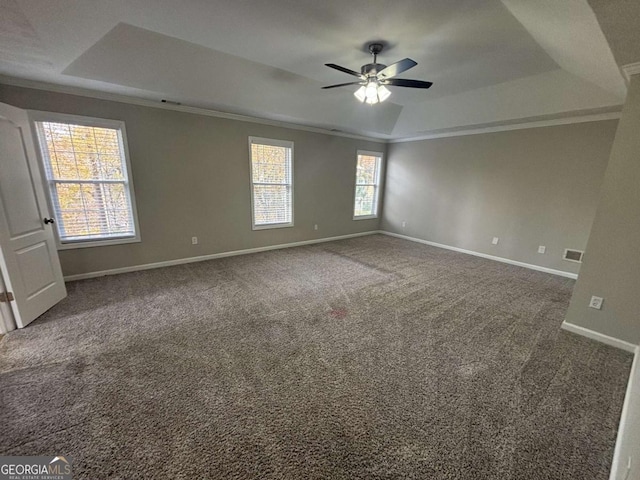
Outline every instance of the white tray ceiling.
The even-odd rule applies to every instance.
[[[401,138],[468,126],[490,125],[520,119],[617,109],[624,102],[625,85],[593,12],[585,0],[404,0],[393,2],[378,0],[281,0],[261,1],[141,0],[79,1],[4,0],[0,1],[0,75],[123,94],[159,101],[164,98],[198,107],[362,134],[379,138]],[[386,65],[408,56],[419,64],[400,77],[433,81],[435,86],[428,90],[393,88],[390,100],[374,107],[357,103],[352,94],[355,88],[321,90],[320,86],[351,81],[352,77],[323,66],[332,62],[355,70],[371,60],[365,45],[376,39],[390,43],[378,60]]]

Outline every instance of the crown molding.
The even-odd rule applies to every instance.
[[[197,107],[167,103],[115,93],[101,91],[72,86],[68,86],[33,80],[0,75],[0,84],[47,91],[58,93],[81,96],[141,106],[175,111],[219,118],[260,124],[309,132],[375,142],[385,144],[390,136],[377,137],[350,133],[327,128],[307,126],[285,121],[269,119],[247,115],[232,113]]]
[[[313,127],[280,120],[274,120],[190,106],[163,103],[143,98],[73,86],[68,86],[39,81],[0,75],[0,84],[80,96],[147,107],[259,124],[334,136],[343,137],[386,144],[408,142],[432,139],[492,133],[505,131],[543,127],[608,120],[619,119],[621,115],[620,111],[593,113],[593,109],[587,113],[578,113],[570,116],[540,120],[530,118],[515,122],[509,121],[502,123],[495,122],[487,125],[476,125],[454,129],[435,131],[431,133],[426,132],[412,136],[402,137],[394,137],[390,135],[370,136],[350,133],[328,128]],[[623,67],[623,72],[629,71],[629,76],[640,72],[640,62]]]
[[[632,74],[633,75],[640,74],[640,62],[635,62],[637,63],[633,63],[625,65],[621,67],[621,70],[628,84],[630,82]]]
[[[484,134],[515,130],[537,128],[599,121],[619,119],[622,112],[616,111],[614,112],[607,112],[576,115],[554,119],[538,120],[525,120],[521,122],[498,125],[494,124],[490,126],[469,128],[435,133],[430,134],[428,133],[420,135],[402,138],[388,140],[387,143],[399,143],[441,138]]]

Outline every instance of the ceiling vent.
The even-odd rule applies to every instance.
[[[582,259],[585,252],[577,250],[569,249],[565,249],[564,252],[563,259],[569,261],[575,262],[578,263],[582,263]]]

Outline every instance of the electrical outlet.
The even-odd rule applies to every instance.
[[[602,308],[603,303],[604,299],[602,297],[592,296],[589,305],[590,308],[601,310]]]
[[[541,254],[545,254],[546,250],[546,246],[542,246],[542,245],[538,247],[538,253]]]
[[[193,236],[191,240],[192,241],[192,245],[197,245],[198,243],[198,238],[197,236]]]
[[[318,225],[316,224],[314,224],[314,230],[318,230]]]
[[[402,224],[402,228],[405,228],[406,226],[406,221],[403,221]]]
[[[492,242],[493,245],[497,245],[499,242],[499,237],[493,237]]]

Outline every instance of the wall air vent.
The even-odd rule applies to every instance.
[[[582,259],[585,252],[577,250],[569,249],[565,249],[563,257],[564,260],[570,261],[578,263],[582,263]]]

